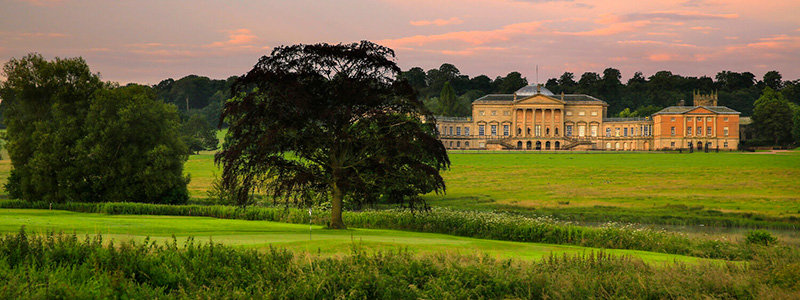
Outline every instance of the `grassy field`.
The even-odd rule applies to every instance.
[[[465,254],[484,253],[499,259],[532,260],[555,254],[569,253],[573,255],[602,249],[563,245],[511,242],[458,237],[448,235],[389,230],[365,229],[355,229],[344,231],[328,230],[316,225],[309,231],[309,225],[304,225],[259,221],[232,220],[201,217],[189,217],[113,215],[81,213],[53,210],[0,209],[0,233],[15,233],[23,224],[29,233],[41,235],[50,231],[87,235],[102,234],[104,238],[118,241],[133,240],[142,241],[147,237],[159,241],[171,240],[173,234],[181,242],[191,235],[200,241],[210,239],[215,242],[249,248],[264,249],[271,245],[289,249],[295,252],[306,252],[325,255],[347,254],[355,243],[367,250],[405,249],[420,254],[444,253]],[[606,249],[605,253],[638,257],[649,262],[695,262],[703,260],[698,258],[641,251]]]

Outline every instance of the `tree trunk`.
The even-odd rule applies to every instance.
[[[329,225],[331,229],[346,229],[342,219],[343,197],[342,190],[338,187],[338,183],[334,180],[332,184],[331,213],[330,225]]]

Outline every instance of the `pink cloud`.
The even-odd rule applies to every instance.
[[[719,28],[710,27],[694,26],[696,27],[691,27],[691,29],[701,31],[719,30]]]
[[[213,47],[228,47],[239,46],[239,47],[251,44],[257,39],[257,36],[253,35],[249,29],[238,29],[231,31],[227,31],[229,39],[223,42],[215,42],[206,46]]]
[[[654,36],[675,36],[679,35],[677,33],[669,32],[648,32],[647,35]]]
[[[738,40],[739,38],[740,37],[732,36],[728,36],[724,37],[724,39],[729,40]]]
[[[14,38],[59,38],[68,37],[68,34],[56,33],[52,33],[30,32],[0,32],[0,36],[4,36]]]
[[[503,41],[510,41],[514,36],[525,35],[532,35],[540,33],[545,29],[542,25],[543,22],[529,22],[527,23],[520,23],[508,25],[496,30],[482,31],[462,31],[433,35],[419,35],[395,39],[389,39],[378,41],[378,43],[394,48],[412,45],[421,46],[438,42],[460,42],[472,45],[480,45],[492,42]]]
[[[663,18],[670,19],[734,19],[739,18],[739,14],[719,14],[705,13],[697,11],[675,10],[670,10],[666,11],[655,11],[650,13],[644,14],[646,16]]]
[[[431,21],[429,20],[410,21],[409,23],[414,26],[427,26],[431,25],[442,26],[447,25],[462,24],[463,22],[460,18],[456,17],[452,17],[452,18],[446,20],[444,19],[436,19]]]
[[[59,4],[64,1],[60,0],[19,0],[35,6],[54,6]]]
[[[614,35],[627,32],[634,32],[641,28],[645,27],[652,24],[652,22],[644,20],[639,21],[627,22],[616,23],[612,23],[606,27],[587,31],[575,32],[561,32],[559,31],[553,33],[561,35],[586,36],[603,36]],[[602,22],[608,22],[607,20]]]

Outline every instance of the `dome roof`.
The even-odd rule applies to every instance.
[[[549,96],[554,96],[554,93],[553,93],[542,85],[529,85],[524,87],[523,87],[516,91],[515,94],[519,97],[523,97],[532,96],[537,94],[541,94]]]

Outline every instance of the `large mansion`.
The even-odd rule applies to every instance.
[[[437,117],[440,138],[447,149],[519,149],[542,150],[590,149],[607,150],[652,150],[685,148],[730,150],[736,149],[739,142],[739,112],[723,106],[717,106],[717,94],[705,95],[694,93],[694,106],[673,106],[665,108],[649,117],[637,118],[607,118],[607,102],[591,96],[579,94],[564,94],[556,95],[540,85],[529,85],[518,90],[513,94],[489,94],[472,102],[472,117],[459,118]]]

